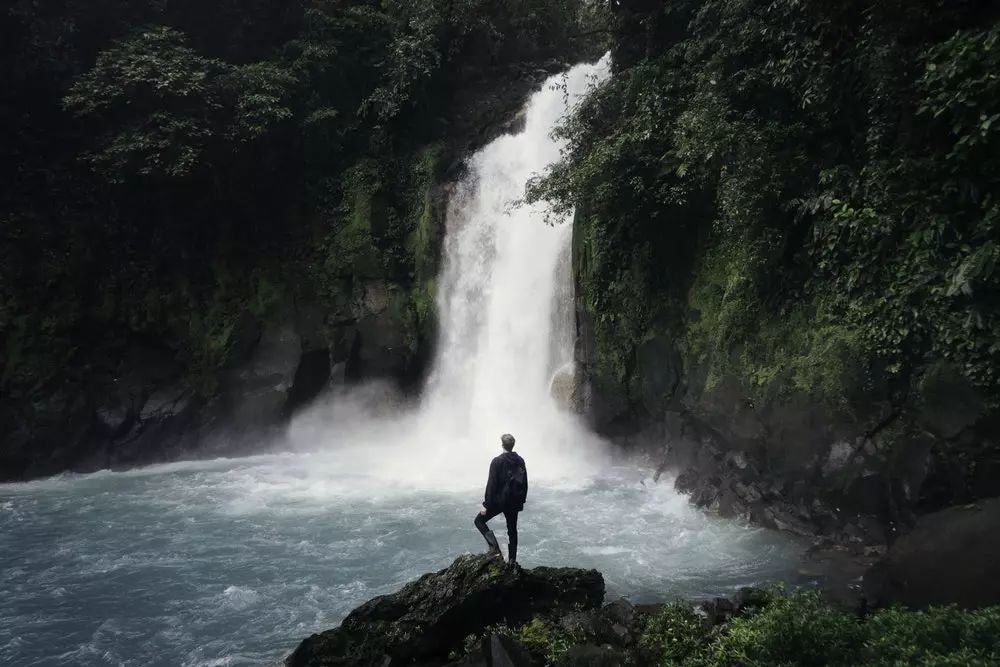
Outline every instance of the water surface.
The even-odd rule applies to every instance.
[[[0,663],[10,665],[261,665],[277,660],[309,634],[334,626],[351,609],[374,595],[390,592],[416,576],[448,565],[457,555],[486,547],[471,522],[482,492],[479,486],[438,492],[351,470],[356,456],[346,451],[327,454],[290,454],[162,466],[123,473],[101,473],[0,486]],[[641,470],[611,467],[601,476],[535,483],[519,525],[522,565],[567,565],[598,568],[605,575],[610,599],[623,594],[637,601],[731,593],[736,586],[792,579],[801,548],[782,535],[706,516],[691,507],[664,482],[655,486]],[[502,517],[492,522],[502,544],[506,545]]]

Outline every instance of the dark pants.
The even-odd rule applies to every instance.
[[[516,560],[516,555],[518,538],[517,527],[518,511],[512,510],[487,509],[486,514],[477,513],[474,523],[477,528],[492,547],[496,544],[496,539],[492,532],[487,526],[486,522],[502,513],[505,517],[507,528],[509,544],[509,560]]]

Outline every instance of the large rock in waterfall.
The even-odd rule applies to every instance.
[[[601,605],[605,589],[602,575],[595,570],[541,567],[528,570],[507,568],[501,558],[485,555],[463,555],[447,568],[412,581],[395,593],[374,598],[351,612],[340,626],[305,639],[286,660],[287,667],[356,667],[420,662],[432,664],[444,661],[452,650],[460,647],[464,638],[499,622],[522,623],[537,615],[564,612],[574,609],[595,609]]]

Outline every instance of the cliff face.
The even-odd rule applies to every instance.
[[[631,450],[646,453],[661,470],[675,474],[677,489],[691,495],[692,502],[725,516],[745,518],[761,525],[860,545],[889,542],[910,529],[919,515],[945,507],[999,495],[997,414],[983,407],[984,400],[948,367],[938,367],[922,383],[923,394],[913,402],[900,403],[874,393],[855,402],[852,411],[835,408],[806,392],[785,392],[764,399],[754,398],[759,389],[730,376],[707,388],[698,375],[704,371],[673,344],[673,338],[650,336],[636,352],[638,360],[625,385],[609,384],[594,371],[592,351],[580,346],[582,407],[593,427]],[[586,342],[589,314],[580,312],[580,328]]]
[[[273,428],[329,385],[383,377],[408,390],[419,384],[435,338],[434,297],[447,194],[465,156],[503,131],[534,86],[546,75],[583,56],[592,46],[573,37],[585,19],[577,3],[528,2],[516,12],[493,3],[430,2],[418,6],[264,1],[207,9],[179,3],[134,3],[126,14],[110,7],[62,7],[50,15],[26,6],[11,12],[0,60],[12,83],[0,111],[16,130],[0,154],[7,189],[0,211],[0,480],[250,450]]]
[[[1000,321],[995,159],[1000,139],[989,118],[1000,112],[995,78],[981,76],[996,65],[997,15],[973,3],[892,11],[863,2],[842,10],[813,3],[750,2],[623,3],[618,11],[615,73],[562,128],[570,146],[566,159],[528,193],[576,211],[574,234],[582,403],[595,428],[645,450],[679,474],[678,483],[697,503],[774,526],[861,542],[890,539],[921,513],[1000,493],[1000,388],[994,331]]]

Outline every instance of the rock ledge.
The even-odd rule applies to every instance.
[[[286,667],[358,667],[370,665],[388,666],[418,662],[432,664],[445,662],[450,651],[460,647],[464,638],[496,623],[522,623],[538,615],[599,608],[603,600],[605,589],[603,576],[595,570],[541,567],[522,570],[508,568],[500,558],[486,555],[463,555],[447,568],[412,581],[395,593],[374,598],[351,612],[340,626],[305,639],[285,661]]]

